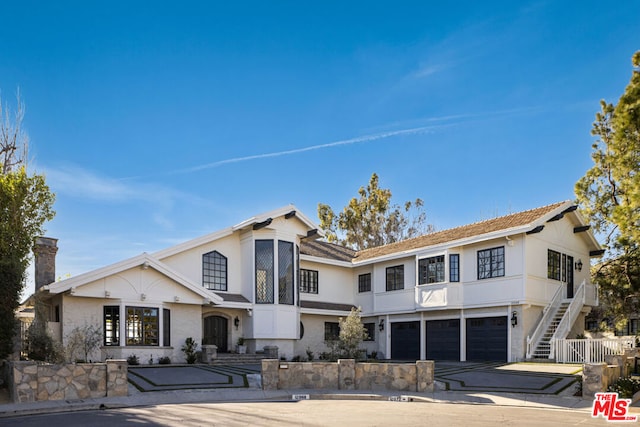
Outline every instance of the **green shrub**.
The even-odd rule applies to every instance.
[[[612,392],[617,392],[620,398],[632,398],[634,394],[640,390],[640,380],[633,379],[628,377],[624,377],[618,379],[608,386],[607,391]]]
[[[44,323],[45,322],[34,321],[29,328],[27,332],[26,343],[28,351],[28,357],[30,360],[43,361],[53,363],[58,363],[64,361],[64,351],[60,343],[53,339],[49,334]]]
[[[138,355],[133,354],[127,357],[127,361],[128,365],[138,365],[140,364]]]
[[[197,351],[198,343],[191,337],[187,337],[184,344],[181,349],[185,354],[186,360],[188,364],[194,364],[197,359]]]
[[[158,363],[162,365],[166,365],[171,364],[171,359],[167,356],[163,356],[158,359]]]

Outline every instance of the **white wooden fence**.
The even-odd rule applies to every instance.
[[[623,339],[559,339],[555,340],[555,359],[557,363],[604,363],[606,355],[620,355],[624,354],[624,350],[635,347],[635,338]]]

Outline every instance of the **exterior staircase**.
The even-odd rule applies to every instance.
[[[564,301],[559,306],[556,311],[552,316],[552,319],[543,335],[542,336],[532,355],[532,359],[543,359],[547,360],[550,359],[551,345],[551,340],[566,313],[570,305],[570,301]]]

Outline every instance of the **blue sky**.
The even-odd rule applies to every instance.
[[[340,210],[375,171],[398,203],[423,198],[429,222],[442,229],[574,198],[573,185],[591,165],[591,126],[601,98],[615,103],[631,78],[631,54],[640,48],[640,2],[625,0],[607,3],[588,1],[387,2],[132,2],[4,2],[0,9],[0,86],[3,102],[13,109],[18,87],[28,111],[24,123],[31,140],[31,168],[45,175],[57,198],[55,220],[47,225],[48,235],[59,238],[58,275],[75,275],[146,251],[150,252],[236,223],[255,214],[292,203],[313,219],[320,201]]]

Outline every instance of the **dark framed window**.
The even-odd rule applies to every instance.
[[[256,297],[256,303],[263,304],[274,304],[274,245],[272,240],[255,240],[255,275]]]
[[[169,309],[163,309],[163,346],[170,346],[171,344],[171,323],[170,318],[171,318]]]
[[[561,253],[548,249],[548,278],[554,280],[561,280]],[[565,264],[566,262],[566,254],[565,256]]]
[[[363,325],[366,332],[366,336],[363,341],[375,341],[375,336],[376,324],[374,323],[364,323]]]
[[[126,345],[135,346],[159,346],[159,329],[158,308],[142,307],[132,307],[126,306],[126,322],[125,326],[126,334]]]
[[[449,282],[460,282],[460,258],[459,254],[449,254],[449,271],[450,275]]]
[[[103,306],[103,321],[104,343],[105,346],[119,346],[120,344],[119,334],[120,328],[119,322],[120,306]]]
[[[562,281],[565,282],[567,281],[567,268],[571,268],[573,266],[568,266],[567,263],[567,256],[566,254],[562,254],[562,263],[561,267],[562,277]]]
[[[386,268],[386,291],[399,290],[404,289],[404,265],[395,266]]]
[[[202,255],[203,273],[203,286],[208,289],[222,291],[227,291],[227,258],[218,252],[216,250]]]
[[[325,330],[324,333],[324,340],[327,341],[334,341],[338,339],[339,337],[340,328],[339,327],[339,323],[335,322],[325,322],[324,325]]]
[[[371,273],[367,273],[363,274],[358,275],[358,292],[360,293],[367,292],[371,291]]]
[[[300,286],[300,249],[298,245],[296,245],[296,266],[295,270],[296,278],[296,282],[294,282]],[[300,292],[298,291],[296,295],[297,299],[297,305],[300,306]]]
[[[505,275],[505,261],[504,246],[478,251],[477,254],[478,280],[496,277],[500,277]]]
[[[307,293],[318,294],[318,275],[319,277],[318,271],[305,269],[300,270],[301,275],[300,288],[300,292]]]
[[[439,283],[445,281],[445,268],[444,255],[420,259],[419,262],[419,284]]]
[[[281,304],[294,305],[294,247],[293,243],[284,241],[278,241],[278,262],[279,274],[278,278],[279,302]]]

